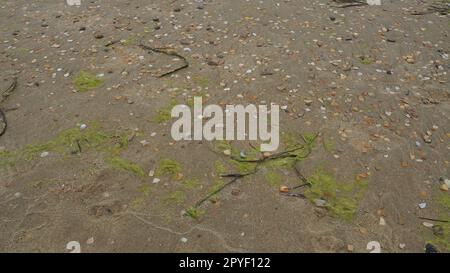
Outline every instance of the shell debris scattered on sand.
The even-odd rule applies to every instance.
[[[367,4],[372,6],[375,5],[381,5],[381,0],[367,0]]]
[[[66,0],[66,3],[70,6],[80,6],[81,4],[81,0]]]

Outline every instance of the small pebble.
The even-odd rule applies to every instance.
[[[450,188],[450,179],[445,179],[444,182],[447,187]]]
[[[317,207],[325,207],[327,203],[325,200],[321,199],[314,199],[314,202]]]
[[[405,59],[406,62],[410,64],[414,64],[415,62],[415,58],[414,60],[413,56],[406,56]]]
[[[442,226],[438,225],[434,225],[432,228],[433,232],[434,235],[439,237],[443,237],[445,235],[444,228]]]
[[[239,189],[235,188],[231,190],[231,194],[235,196],[239,196],[241,192]]]
[[[86,242],[88,245],[89,243],[89,245],[94,243],[94,237],[90,237]]]
[[[149,145],[150,142],[146,140],[142,140],[141,142],[140,140],[140,145],[141,143],[143,147],[144,145],[144,147],[148,145]]]
[[[347,248],[348,252],[353,252],[354,250],[354,246],[352,245],[347,245]]]
[[[425,252],[428,253],[439,253],[439,250],[433,245],[429,243],[427,243],[425,247]]]
[[[432,142],[431,136],[429,135],[424,135],[423,138],[424,142],[429,144],[430,143]]]

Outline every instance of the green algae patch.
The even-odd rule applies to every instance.
[[[215,203],[219,201],[219,197],[218,196],[219,192],[225,185],[225,183],[222,178],[218,178],[216,179],[215,179],[211,186],[208,188],[207,192],[208,199],[202,200],[202,203],[207,200],[212,201],[210,202]],[[197,204],[195,207],[199,206],[198,205],[198,202]]]
[[[179,190],[176,191],[172,193],[165,199],[166,203],[171,204],[169,203],[181,204],[185,201],[186,197],[185,193],[183,191]]]
[[[187,209],[185,215],[197,221],[204,215],[204,211],[197,208],[191,207]]]
[[[103,151],[114,150],[115,145],[113,143],[114,141],[113,136],[101,131],[97,125],[93,125],[84,130],[78,128],[74,128],[63,131],[53,139],[47,142],[38,144],[30,144],[19,150],[11,152],[7,151],[0,154],[0,158],[5,159],[9,159],[11,163],[21,160],[29,161],[34,159],[39,156],[43,152],[56,152],[64,154],[75,154],[81,152],[80,149],[86,149],[93,148],[98,151]]]
[[[198,188],[201,186],[201,183],[199,179],[195,178],[190,178],[192,179],[188,179],[183,182],[183,187],[188,190],[190,190]]]
[[[226,150],[232,151],[233,149],[232,145],[231,145],[230,141],[222,140],[218,140],[214,142],[214,150],[217,152],[222,153]]]
[[[297,148],[301,146],[305,146],[308,148],[314,149],[317,136],[317,134],[311,132],[307,132],[302,135],[297,134],[289,132],[287,132],[282,135],[282,141],[283,145],[285,148],[285,150],[291,150]]]
[[[172,119],[171,112],[173,107],[178,104],[176,100],[172,98],[169,104],[159,110],[158,111],[154,119],[155,122],[159,124],[161,124],[168,121]]]
[[[435,195],[437,202],[439,206],[438,211],[439,217],[436,218],[445,221],[449,222],[438,222],[434,223],[433,229],[434,232],[427,231],[428,237],[427,241],[447,252],[450,251],[450,218],[449,214],[450,210],[450,193],[446,191],[441,191],[440,189],[436,189],[436,193]]]
[[[373,63],[375,61],[370,57],[366,56],[363,56],[359,57],[360,64],[361,63],[365,65],[369,65]]]
[[[347,220],[351,220],[354,216],[357,210],[359,203],[363,198],[367,188],[368,184],[366,181],[356,181],[346,183],[338,182],[335,177],[321,168],[318,168],[315,172],[308,180],[311,185],[305,192],[305,196],[312,202],[316,199],[321,199],[326,201],[326,208],[335,216]]]
[[[146,184],[142,185],[139,189],[144,195],[144,196],[148,197],[150,195],[151,191],[151,185],[149,184]]]
[[[0,169],[7,167],[11,167],[15,165],[16,163],[16,156],[14,153],[7,151],[0,151]]]
[[[223,155],[225,151],[228,151],[230,156],[227,162],[234,166],[239,172],[243,173],[247,173],[253,171],[256,166],[256,163],[243,162],[235,159],[241,158],[240,154],[240,150],[236,148],[232,145],[230,141],[220,140],[214,143],[214,148],[215,152]],[[224,164],[220,161],[215,161],[215,166],[216,174],[221,175],[225,174],[227,170]],[[258,159],[258,152],[252,149],[247,155],[245,159]]]
[[[244,162],[233,160],[233,164],[236,166],[237,170],[241,173],[249,173],[254,172],[257,165],[256,163]]]
[[[210,188],[209,192],[215,192],[217,191],[225,185],[225,182],[223,180],[219,179],[218,179],[216,180],[215,180],[213,184]]]
[[[145,203],[145,198],[143,197],[139,197],[137,198],[131,202],[131,208],[135,210],[137,210],[143,207]]]
[[[220,155],[226,155],[226,166],[230,166],[235,170],[230,173],[237,173],[244,176],[254,174],[258,171],[260,167],[269,169],[265,176],[267,183],[273,186],[281,187],[284,178],[278,172],[280,168],[292,171],[296,163],[306,159],[314,149],[318,134],[311,133],[307,133],[302,135],[285,134],[284,143],[284,150],[280,152],[267,154],[252,146],[253,149],[241,150],[233,146],[231,142],[222,140],[214,142],[212,150]],[[222,179],[217,179],[209,191],[209,199],[216,198],[218,193],[225,184]],[[216,160],[214,165],[216,174],[220,176],[226,174],[227,170],[222,160]]]
[[[120,157],[116,156],[117,157],[110,158],[108,161],[109,165],[113,168],[119,170],[130,172],[140,177],[142,177],[145,175],[143,169],[137,164],[131,161],[124,159]]]
[[[438,201],[441,206],[447,210],[450,210],[450,194],[447,192],[443,191],[439,191],[438,197]]]
[[[303,133],[302,138],[306,146],[307,147],[312,150],[316,145],[316,141],[318,134],[310,132],[308,132],[304,134]]]
[[[124,46],[128,46],[137,45],[138,43],[138,38],[134,36],[132,36],[126,39],[121,41],[121,44]]]
[[[294,148],[302,144],[300,142],[301,139],[296,134],[289,132],[285,132],[287,133],[283,133],[281,137],[281,141],[287,151],[288,150]]]
[[[135,163],[124,159],[120,156],[121,152],[128,147],[128,134],[115,132],[111,133],[104,131],[97,124],[93,123],[82,131],[80,128],[73,128],[63,131],[51,140],[43,143],[26,145],[24,148],[14,151],[4,151],[0,152],[0,168],[13,166],[20,162],[25,162],[34,160],[39,157],[41,153],[45,152],[54,153],[67,156],[79,154],[88,151],[93,151],[101,153],[104,157],[105,161],[113,168],[133,173],[139,176],[144,176],[144,173],[140,166]]]
[[[77,75],[74,80],[74,84],[77,91],[82,92],[84,92],[95,89],[103,85],[103,80],[98,77],[97,76],[85,71],[80,71]]]
[[[15,50],[20,54],[25,54],[30,53],[30,49],[24,47],[20,47]]]
[[[447,253],[450,249],[450,223],[435,223],[433,227],[434,230],[439,230],[439,233],[436,232],[435,234],[430,234],[430,237],[433,236],[430,240],[426,241],[428,242],[439,247],[442,251],[446,251]],[[446,221],[450,221],[450,217],[449,219],[448,214],[447,215],[443,215],[447,217],[448,218],[439,218]]]
[[[227,169],[226,168],[222,161],[218,160],[216,160],[214,165],[216,174],[220,176],[221,175],[226,174]]]
[[[325,151],[329,153],[333,153],[335,151],[335,147],[336,145],[333,139],[324,139],[323,142],[323,146]]]
[[[211,82],[212,81],[208,78],[204,76],[197,75],[192,77],[193,82],[202,88],[205,88],[209,86]]]
[[[159,165],[156,171],[156,175],[161,176],[168,176],[174,179],[181,173],[182,169],[181,164],[178,162],[174,160],[165,158],[166,159],[162,159],[159,163]]]
[[[230,157],[229,163],[231,163],[239,172],[244,173],[248,173],[254,171],[257,164],[252,162],[243,162],[246,160],[251,160],[258,159],[260,155],[259,151],[255,149],[252,149],[248,151],[244,151],[246,155],[245,158],[241,158],[241,151],[232,145],[230,141],[220,140],[214,143],[214,150],[218,153],[223,155],[225,151],[229,151]],[[216,166],[216,173],[221,174],[225,174],[225,168],[220,168],[224,170],[218,173],[217,169],[217,165]],[[239,160],[236,159],[243,159]],[[217,164],[217,160],[216,163]]]
[[[59,181],[55,179],[45,179],[43,180],[38,180],[40,181],[30,183],[29,185],[34,188],[37,189],[47,188],[51,186],[52,185],[57,184]]]
[[[284,147],[285,147],[285,151],[289,151],[287,157],[283,157],[273,160],[271,160],[266,163],[269,167],[276,168],[292,169],[297,162],[305,160],[316,146],[317,134],[311,133],[306,133],[300,136],[290,133],[285,133],[282,138],[282,142]]]
[[[289,133],[285,133],[283,136],[283,143],[285,155],[274,159],[258,162],[245,162],[249,161],[262,159],[263,154],[258,149],[254,148],[244,152],[246,154],[244,158],[241,157],[241,151],[232,145],[230,141],[221,140],[214,143],[213,148],[216,153],[223,154],[226,150],[230,154],[229,161],[226,161],[234,166],[236,170],[242,173],[250,173],[255,171],[258,164],[276,169],[282,168],[287,169],[292,169],[297,162],[306,159],[315,147],[316,144],[317,134],[311,133],[307,133],[299,136]],[[216,173],[223,174],[223,172],[217,171],[217,165],[216,167]]]
[[[265,177],[267,182],[272,186],[277,187],[281,186],[283,184],[282,182],[282,178],[278,173],[274,171],[271,171],[267,173],[266,177]]]
[[[239,172],[244,173],[249,173],[254,172],[257,166],[257,164],[256,163],[248,162],[244,162],[237,160],[232,160],[233,163]],[[261,154],[258,150],[252,149],[248,151],[244,151],[245,153],[245,158],[241,158],[240,151],[236,149],[232,149],[232,154],[233,158],[240,158],[244,160],[255,160],[259,159]]]

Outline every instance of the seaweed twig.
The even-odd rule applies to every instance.
[[[298,150],[305,148],[305,145],[301,145],[301,146],[278,153],[258,159],[250,160],[246,160],[234,157],[231,157],[232,160],[243,163],[256,163],[255,168],[251,172],[240,174],[242,173],[237,173],[225,174],[219,176],[225,178],[232,178],[231,180],[219,188],[210,193],[205,197],[196,203],[195,207],[197,208],[205,202],[228,186],[234,183],[240,179],[253,174],[257,173],[259,165],[269,160],[275,160],[284,158],[289,157],[296,159],[302,159],[308,157],[310,154],[312,149],[308,144],[314,142],[319,135],[318,133],[308,142],[303,136],[303,141],[307,144],[306,147],[308,148],[308,152],[305,156],[301,156],[293,154],[292,153]],[[305,178],[294,164],[293,168],[297,175],[303,183],[292,188],[291,190],[311,185],[311,183]],[[304,194],[298,193],[285,193],[282,195],[302,198],[305,198]]]
[[[17,79],[18,78],[14,77],[12,82],[9,87],[0,94],[0,103],[4,102],[12,93],[16,88],[17,86]],[[6,131],[8,125],[5,113],[8,110],[2,110],[4,109],[0,108],[0,123],[4,124],[3,125],[3,127],[0,131],[0,136],[4,135]]]
[[[170,56],[174,56],[182,60],[183,60],[184,64],[181,66],[177,68],[157,76],[159,78],[161,78],[172,74],[188,67],[189,67],[189,63],[185,57],[177,53],[171,49],[165,48],[154,48],[144,44],[141,41],[138,46],[145,50],[167,55]]]
[[[208,200],[213,196],[221,191],[225,188],[239,180],[239,179],[249,175],[251,175],[257,172],[256,168],[251,172],[243,174],[237,173],[221,175],[221,177],[228,177],[232,178],[231,180],[223,185],[219,188],[210,193],[205,197],[196,203],[195,208],[199,207],[201,205],[206,201]]]
[[[121,42],[119,41],[121,40],[114,40],[110,41],[103,46],[108,47]]]
[[[297,175],[304,184],[299,185],[295,187],[292,188],[294,189],[299,188],[304,186],[308,186],[312,184],[303,176],[303,175],[298,169],[295,164],[293,167],[295,172],[296,172]]]
[[[17,78],[15,77],[14,76],[13,80],[10,85],[7,89],[1,92],[0,103],[4,102],[12,93],[15,89],[17,86]]]
[[[307,158],[310,154],[312,149],[308,149],[308,153],[306,155],[302,156],[297,155],[292,153],[299,150],[306,148],[304,147],[306,146],[302,145],[295,148],[278,153],[273,154],[259,159],[243,159],[236,157],[232,156],[231,158],[236,161],[243,163],[261,163],[266,161],[279,159],[284,158],[292,157],[293,158],[302,159]],[[317,138],[319,134],[316,134],[309,142],[314,142],[316,138]],[[302,137],[305,143],[308,143],[308,141],[303,137]]]
[[[446,220],[437,219],[425,217],[418,217],[418,219],[427,220],[436,222],[449,223],[450,221]]]
[[[441,15],[448,15],[450,12],[450,4],[446,3],[436,3],[429,6],[428,6],[426,10],[421,11],[417,11],[415,10],[411,12],[411,15],[424,15],[438,12]]]
[[[350,7],[363,6],[368,5],[367,2],[359,1],[347,1],[347,3],[338,5],[332,5],[332,7],[339,8],[346,8]]]
[[[4,112],[0,107],[0,124],[2,123],[4,124],[3,127],[0,132],[0,136],[1,136],[6,132],[7,126],[7,120]]]
[[[300,157],[298,155],[292,154],[294,152],[301,149],[302,149],[306,148],[303,145],[287,151],[286,151],[263,157],[264,158],[256,159],[243,159],[236,157],[232,156],[231,158],[236,161],[243,163],[261,163],[270,160],[274,160],[284,158],[293,157],[298,158]],[[309,153],[306,155],[299,158],[305,158],[309,155]]]

